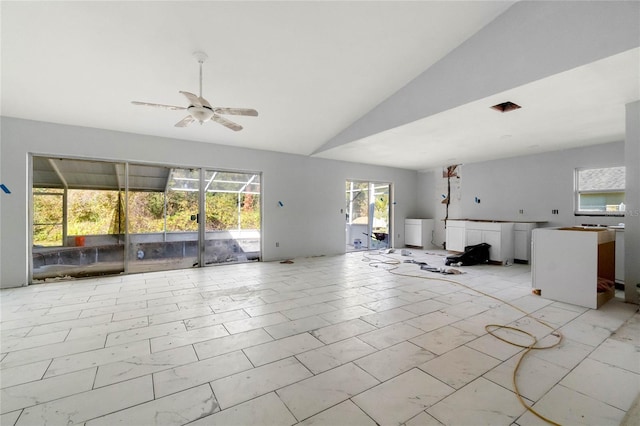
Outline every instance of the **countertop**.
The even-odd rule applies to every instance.
[[[497,223],[547,223],[548,221],[526,220],[502,220],[480,219],[471,219],[467,218],[455,219],[450,218],[446,220],[449,221],[467,221],[474,222]]]

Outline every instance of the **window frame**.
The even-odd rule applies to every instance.
[[[626,174],[626,169],[624,165],[613,165],[609,166],[591,167],[574,168],[574,216],[585,216],[608,217],[625,217],[625,211],[615,210],[617,211],[608,211],[580,210],[580,195],[592,193],[592,194],[623,193],[623,196],[626,196],[626,180],[623,191],[616,189],[588,190],[580,190],[579,185],[580,181],[579,177],[581,172],[589,170],[606,169],[621,168],[625,170],[625,176]]]

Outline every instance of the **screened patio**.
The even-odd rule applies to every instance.
[[[216,264],[255,261],[260,259],[261,198],[259,173],[234,172],[203,169],[89,160],[52,158],[32,156],[31,234],[33,243],[32,280],[66,277],[75,277],[184,268]]]

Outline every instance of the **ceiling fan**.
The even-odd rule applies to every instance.
[[[258,116],[258,112],[254,109],[240,108],[212,107],[210,103],[202,97],[202,65],[207,58],[206,54],[202,52],[195,52],[194,54],[199,64],[200,72],[199,76],[200,88],[199,96],[189,92],[183,91],[179,91],[189,100],[189,106],[185,107],[134,101],[132,101],[133,104],[160,108],[172,110],[185,110],[190,114],[175,124],[175,127],[185,127],[196,121],[202,124],[208,121],[214,121],[232,130],[237,131],[242,130],[242,126],[227,119],[221,116],[222,115]]]

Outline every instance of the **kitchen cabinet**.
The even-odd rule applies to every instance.
[[[491,246],[489,249],[490,261],[497,262],[502,264],[513,263],[514,255],[514,249],[513,245],[514,239],[513,231],[514,227],[514,223],[510,222],[481,222],[469,221],[466,228],[467,235],[471,235],[471,240],[467,239],[467,245],[472,245],[482,243],[486,243]]]
[[[532,233],[532,287],[541,290],[541,296],[548,299],[585,307],[596,309],[614,296],[614,288],[598,293],[598,281],[613,283],[615,276],[615,232],[606,228],[584,227],[571,227],[567,228],[535,228]]]
[[[446,241],[446,246],[447,250],[463,252],[465,247],[482,243],[486,243],[491,246],[489,250],[490,257],[490,261],[502,264],[512,263],[514,259],[514,222],[509,222],[474,220],[447,220]]]
[[[625,272],[624,262],[625,260],[625,254],[624,227],[618,226],[612,226],[608,228],[615,230],[615,254],[616,252],[615,261],[615,282],[617,283],[624,284]]]
[[[514,225],[514,261],[521,263],[529,263],[531,259],[531,234],[533,229],[537,228],[538,223],[534,222],[516,222]]]
[[[405,246],[411,246],[427,248],[431,248],[432,244],[434,225],[434,219],[413,219],[407,218],[405,221]]]
[[[446,249],[452,251],[463,252],[466,244],[466,222],[458,220],[447,220],[446,223]]]

